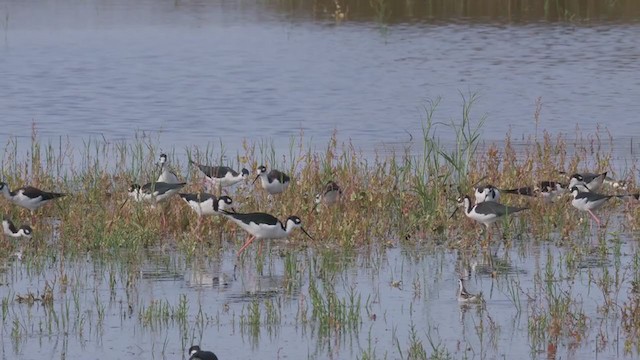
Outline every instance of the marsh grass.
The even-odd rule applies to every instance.
[[[401,239],[406,246],[431,239],[450,247],[473,246],[478,225],[460,215],[452,220],[448,218],[460,193],[470,193],[478,181],[506,188],[530,185],[539,180],[563,180],[557,170],[570,172],[588,167],[599,171],[611,169],[612,138],[602,139],[598,134],[584,136],[579,133],[571,141],[562,135],[554,137],[547,132],[537,133],[516,146],[508,133],[503,146],[480,144],[486,116],[473,114],[472,108],[479,98],[474,94],[463,95],[461,116],[441,121],[437,100],[427,103],[424,112],[422,148],[416,149],[410,145],[398,152],[365,156],[350,142],[340,143],[336,132],[323,152],[313,152],[302,135],[291,139],[287,156],[277,154],[272,142],[243,143],[244,153],[229,155],[224,145],[186,148],[187,158],[182,158],[174,151],[167,151],[173,170],[189,184],[183,192],[196,192],[202,189],[201,176],[188,160],[210,164],[227,164],[236,168],[247,167],[253,175],[260,164],[290,173],[293,180],[286,192],[269,199],[258,184],[245,183],[229,190],[238,212],[265,211],[283,219],[294,214],[301,217],[306,228],[313,234],[317,244],[296,235],[286,245],[292,248],[309,245],[332,248],[348,252],[376,242]],[[146,183],[154,180],[159,174],[155,165],[160,152],[155,140],[143,134],[138,134],[134,143],[109,143],[103,139],[85,140],[83,149],[74,149],[63,137],[55,144],[40,144],[35,128],[25,157],[16,138],[9,138],[2,161],[2,178],[13,188],[28,184],[47,190],[66,192],[70,195],[40,209],[35,223],[37,243],[53,242],[70,254],[91,250],[126,248],[135,251],[145,247],[171,244],[190,254],[204,244],[218,250],[227,238],[239,245],[247,235],[220,216],[205,218],[201,231],[195,232],[197,217],[178,197],[154,208],[128,200],[126,190],[131,183]],[[503,194],[503,202],[531,208],[496,226],[505,237],[531,237],[540,241],[566,240],[578,229],[575,217],[588,219],[571,207],[568,195],[550,206],[535,199]],[[342,202],[331,208],[321,206],[312,212],[314,196],[328,180],[335,180],[343,189]],[[27,212],[1,200],[2,211],[15,220],[27,221]],[[442,142],[438,135],[443,129],[454,134],[454,144]],[[636,219],[637,208],[630,207],[628,217]],[[627,227],[633,230],[640,225],[634,219]],[[541,104],[538,103],[534,117],[538,122]],[[619,201],[611,201],[613,208]],[[166,218],[165,227],[160,220]]]
[[[601,171],[613,169],[613,139],[596,135],[555,136],[543,131],[517,142],[508,134],[501,144],[482,144],[485,116],[472,112],[477,96],[462,96],[462,112],[451,119],[441,119],[437,100],[425,105],[421,148],[413,145],[385,154],[364,155],[350,142],[339,142],[337,132],[320,152],[313,151],[303,135],[291,139],[287,155],[277,153],[272,142],[244,143],[242,153],[232,154],[222,145],[185,149],[186,158],[176,150],[158,149],[156,140],[140,134],[133,143],[109,143],[103,139],[86,140],[82,149],[74,149],[64,138],[53,144],[40,144],[35,130],[26,152],[14,137],[8,141],[2,161],[2,177],[13,188],[28,184],[47,190],[67,192],[71,195],[37,210],[34,240],[7,242],[0,249],[2,256],[10,256],[18,247],[24,247],[24,270],[32,277],[53,270],[56,281],[51,287],[43,329],[52,334],[58,329],[86,332],[95,323],[100,331],[113,301],[120,301],[122,317],[133,315],[146,330],[177,326],[185,337],[192,319],[201,328],[221,323],[221,315],[240,325],[241,333],[256,342],[264,331],[273,336],[286,321],[281,296],[265,299],[256,297],[244,305],[238,319],[226,313],[206,313],[189,298],[140,300],[136,289],[151,249],[179,250],[188,259],[232,253],[245,241],[247,234],[221,217],[208,217],[196,231],[197,216],[177,197],[155,208],[127,200],[126,188],[133,182],[143,184],[158,178],[155,164],[161,151],[169,154],[172,169],[188,183],[184,193],[202,190],[202,177],[188,161],[248,168],[253,175],[260,164],[287,172],[293,177],[289,190],[270,200],[260,187],[249,182],[228,190],[238,212],[265,211],[283,220],[290,215],[299,215],[315,242],[296,232],[287,240],[266,241],[260,256],[256,246],[249,247],[242,260],[260,274],[273,272],[274,261],[282,261],[285,276],[279,295],[294,297],[302,287],[309,293],[299,298],[295,324],[326,340],[360,333],[367,319],[375,322],[377,293],[363,295],[359,289],[339,283],[345,272],[358,265],[375,273],[385,266],[385,254],[397,248],[411,264],[436,257],[436,276],[443,267],[444,251],[481,252],[487,262],[481,273],[496,280],[518,313],[529,315],[527,323],[532,352],[565,342],[582,343],[587,337],[587,330],[593,323],[583,307],[582,298],[573,293],[572,282],[586,266],[600,266],[588,278],[602,295],[599,313],[610,317],[621,311],[628,349],[638,348],[640,307],[635,299],[640,282],[640,262],[636,253],[633,267],[624,266],[620,235],[640,228],[640,213],[634,201],[613,201],[597,213],[612,225],[624,222],[621,228],[590,230],[589,217],[572,208],[568,196],[548,205],[539,199],[503,194],[503,203],[530,208],[493,226],[493,239],[484,250],[477,233],[481,226],[461,214],[449,219],[460,193],[470,193],[479,180],[504,188],[532,185],[539,180],[564,180],[557,171]],[[506,277],[518,273],[508,252],[513,246],[522,257],[539,244],[558,246],[563,252],[542,254],[543,265],[534,275],[534,291],[523,291],[521,281]],[[446,344],[412,326],[407,341],[395,343],[402,358],[451,358]],[[9,324],[13,340],[20,344],[25,336],[25,321],[16,314],[15,306],[33,306],[44,289],[2,297],[2,322]],[[91,277],[78,277],[64,264],[88,258],[97,265],[98,281],[108,288],[109,301],[93,292],[90,303],[93,312],[83,315],[81,290]],[[430,275],[408,278],[391,273],[381,281],[393,291],[411,291],[415,301],[429,301]],[[329,179],[337,182],[343,190],[342,200],[333,207],[320,206],[314,212],[313,197]],[[496,341],[500,328],[486,314],[476,331],[482,343]],[[19,223],[29,222],[30,214],[1,199],[1,211]],[[621,308],[616,307],[625,282],[625,270],[636,288]],[[175,274],[180,265],[161,258],[155,265]],[[379,358],[372,344],[361,352],[362,358]],[[442,129],[454,133],[453,144],[439,139]],[[491,245],[505,248],[504,256],[492,254]],[[634,174],[636,164],[620,173]],[[538,121],[541,103],[533,116]],[[632,177],[629,191],[636,187]]]
[[[523,22],[553,21],[570,22],[579,22],[627,20],[632,21],[637,18],[640,11],[637,3],[632,0],[607,1],[591,0],[580,1],[576,0],[559,1],[551,0],[518,0],[500,1],[480,0],[472,2],[461,0],[400,1],[386,0],[300,0],[296,1],[284,0],[270,0],[266,2],[284,12],[339,22],[348,21],[375,21],[379,23],[399,23],[423,21],[459,21],[469,19],[476,21]]]

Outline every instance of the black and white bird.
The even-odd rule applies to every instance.
[[[271,195],[282,193],[289,185],[291,180],[289,176],[286,174],[274,169],[267,173],[267,168],[264,166],[260,166],[257,171],[257,175],[254,181],[254,183],[259,179],[261,180],[261,184],[264,190],[268,192]]]
[[[161,173],[156,181],[170,184],[174,184],[181,183],[176,174],[169,169],[168,158],[166,154],[162,153],[159,159],[158,166],[160,166]]]
[[[472,294],[467,291],[464,285],[463,280],[461,277],[458,281],[459,286],[457,299],[458,298],[458,303],[465,304],[474,303],[478,303],[482,302],[482,294],[481,292],[477,294]]]
[[[492,201],[486,201],[472,205],[470,197],[466,195],[457,199],[458,206],[463,207],[466,216],[484,225],[488,228],[493,223],[503,216],[512,214],[529,208],[523,207],[514,207],[508,206]]]
[[[211,351],[207,351],[201,350],[199,346],[198,345],[194,345],[189,348],[188,352],[189,356],[189,360],[218,360],[217,356],[212,352]]]
[[[484,186],[479,186],[474,189],[476,203],[489,202],[498,202],[500,198],[500,190],[495,187],[496,186],[490,185],[486,185]]]
[[[14,225],[12,221],[5,218],[2,222],[3,227],[3,231],[5,235],[16,238],[24,237],[28,239],[32,238],[32,228],[28,225],[22,225],[18,228]]]
[[[256,239],[279,239],[288,237],[294,228],[300,228],[309,238],[313,240],[311,236],[302,226],[302,222],[300,218],[296,216],[292,216],[288,217],[284,224],[274,216],[266,213],[254,212],[256,213],[235,213],[224,211],[227,217],[251,235],[238,252],[238,258],[246,248]]]
[[[180,193],[179,196],[200,216],[219,214],[228,207],[230,208],[233,202],[229,196],[222,196],[218,198],[214,195],[200,192],[202,193]]]
[[[28,209],[32,212],[49,202],[56,199],[67,195],[63,193],[47,192],[31,186],[26,186],[11,192],[7,183],[0,182],[0,190],[6,199],[7,199],[15,204]]]
[[[330,206],[338,202],[342,194],[342,190],[337,183],[333,181],[329,181],[324,187],[322,191],[315,196],[315,201],[314,210],[318,205],[322,204],[326,206]]]
[[[250,173],[245,167],[238,172],[231,168],[226,166],[211,166],[198,164],[190,160],[190,163],[194,164],[205,177],[206,181],[212,186],[216,188],[227,187],[238,183],[248,178]]]
[[[607,176],[607,172],[597,174],[595,173],[576,173],[570,176],[569,188],[578,187],[579,191],[584,192],[597,192],[602,186]]]
[[[600,226],[601,224],[600,220],[592,211],[597,209],[604,205],[609,199],[616,197],[623,197],[629,195],[605,195],[592,192],[588,191],[581,191],[579,186],[574,186],[570,189],[573,196],[572,204],[576,209],[588,212],[597,224]]]
[[[533,187],[528,186],[512,189],[503,189],[501,193],[522,195],[524,196],[540,197],[546,202],[552,202],[566,191],[567,185],[559,182],[551,181],[541,181]]]
[[[128,190],[129,196],[134,200],[138,202],[149,202],[155,205],[166,200],[170,197],[178,193],[180,189],[187,184],[183,182],[174,184],[161,182],[156,182],[154,183],[148,183],[142,186],[135,184],[131,185]]]

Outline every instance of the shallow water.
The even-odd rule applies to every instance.
[[[531,318],[545,313],[546,286],[555,286],[558,293],[568,292],[573,300],[572,311],[586,315],[586,331],[574,345],[569,334],[558,339],[556,355],[561,358],[594,358],[631,358],[635,356],[625,355],[618,311],[602,314],[603,292],[597,284],[604,272],[619,272],[624,282],[611,300],[620,306],[631,297],[629,282],[635,240],[623,236],[620,243],[609,243],[609,255],[585,254],[577,264],[568,266],[567,258],[572,249],[530,239],[514,241],[508,250],[498,244],[488,253],[473,254],[429,246],[404,246],[393,239],[393,247],[366,249],[354,257],[343,257],[341,252],[319,249],[290,252],[284,242],[274,242],[264,248],[269,255],[260,269],[250,261],[236,263],[233,249],[228,249],[211,258],[200,256],[188,259],[173,250],[152,250],[136,255],[122,255],[119,260],[88,257],[79,259],[39,264],[29,261],[29,251],[21,261],[8,262],[2,273],[3,305],[2,348],[3,358],[37,359],[42,354],[53,354],[51,358],[74,359],[85,353],[104,353],[103,359],[136,357],[167,359],[185,358],[185,350],[193,343],[201,343],[223,359],[288,358],[332,359],[359,358],[366,354],[374,358],[400,358],[407,355],[413,332],[427,353],[434,354],[429,341],[455,358],[538,358],[550,356],[546,342],[536,343],[529,330]],[[353,322],[323,327],[321,320],[312,318],[315,307],[312,287],[317,288],[326,300],[331,292],[357,315]],[[482,291],[487,306],[460,306],[456,299],[457,277],[468,276],[466,287],[473,293]],[[42,294],[47,283],[53,288],[53,305],[17,303],[12,297],[30,292]],[[294,271],[287,270],[286,262],[295,262]]]
[[[481,96],[473,108],[474,119],[488,115],[482,133],[483,147],[502,140],[509,129],[517,141],[544,130],[573,139],[578,127],[584,134],[605,133],[597,124],[606,125],[613,139],[614,164],[623,169],[635,160],[638,102],[640,45],[638,23],[522,23],[446,21],[411,23],[339,22],[295,17],[249,3],[140,1],[134,2],[17,2],[0,3],[0,108],[2,112],[1,141],[18,136],[19,145],[29,149],[33,121],[42,140],[56,143],[61,135],[77,146],[89,138],[131,141],[142,132],[158,139],[160,150],[176,149],[176,156],[184,158],[186,147],[221,146],[233,154],[245,139],[271,141],[278,152],[287,154],[291,137],[304,132],[305,139],[322,148],[336,129],[341,140],[350,140],[363,151],[402,149],[410,141],[418,150],[426,100],[442,97],[435,120],[447,122],[461,116],[461,94],[476,92]],[[413,331],[418,344],[433,355],[432,345],[458,358],[596,358],[635,357],[625,353],[619,311],[602,312],[605,295],[596,282],[607,272],[621,271],[619,291],[613,293],[612,303],[620,307],[632,297],[630,281],[637,234],[613,233],[624,219],[614,215],[605,255],[587,254],[570,263],[574,249],[556,241],[513,240],[513,247],[492,249],[493,255],[461,253],[432,245],[433,239],[414,239],[419,245],[390,238],[391,247],[371,247],[349,255],[321,247],[293,251],[283,242],[272,242],[264,265],[235,261],[235,250],[222,238],[223,251],[204,249],[192,258],[170,247],[120,255],[88,253],[85,258],[66,258],[59,248],[38,260],[27,246],[22,262],[8,257],[0,271],[2,358],[35,359],[49,353],[51,358],[76,359],[99,350],[107,360],[135,357],[166,359],[186,358],[186,348],[197,342],[224,359],[287,358],[292,359],[407,358]],[[569,292],[574,301],[569,309],[586,315],[586,329],[559,336],[555,355],[547,342],[535,343],[530,327],[549,305],[544,287],[555,285],[555,293]],[[352,322],[326,327],[314,317],[313,289],[351,305]],[[468,289],[486,295],[486,308],[460,307],[456,299],[457,277],[469,275]],[[43,294],[48,283],[53,288],[53,305],[17,303],[16,295]],[[536,126],[533,117],[537,97],[542,97],[541,122]],[[443,126],[437,131],[444,143],[452,141],[451,133]],[[596,239],[577,237],[576,241],[596,244]]]

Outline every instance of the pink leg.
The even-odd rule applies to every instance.
[[[262,249],[263,245],[263,242],[262,241],[260,242],[259,243],[258,256],[262,255],[261,254]]]
[[[239,258],[242,252],[254,241],[256,237],[255,236],[251,236],[240,249],[238,252],[237,257]]]
[[[195,227],[196,232],[200,232],[199,231],[203,223],[203,217],[201,216],[198,217],[198,222],[196,228]]]
[[[592,217],[596,222],[598,225],[599,226],[601,225],[600,221],[596,215],[595,214],[594,215],[592,211],[587,209],[587,210]]]

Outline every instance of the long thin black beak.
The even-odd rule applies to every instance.
[[[485,180],[488,176],[486,176],[486,175],[482,177],[474,183],[473,182],[472,187],[474,187],[480,183],[481,182]]]
[[[257,175],[253,182],[251,183],[253,184],[257,181],[260,176],[261,175]]]
[[[299,228],[304,232],[305,236],[306,235],[313,241],[315,241],[313,237],[302,227]]]
[[[118,211],[119,213],[126,204],[129,199],[130,196],[127,196],[121,206],[119,207]]]
[[[450,216],[449,219],[452,219],[455,214],[456,214],[459,209],[459,207],[456,207],[454,211]]]

